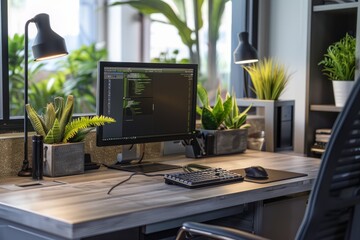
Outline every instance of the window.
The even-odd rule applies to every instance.
[[[29,101],[37,109],[41,108],[55,96],[65,96],[71,93],[77,96],[82,96],[83,100],[78,98],[76,112],[81,113],[91,113],[95,112],[95,91],[94,87],[96,79],[96,62],[101,58],[105,58],[106,52],[97,48],[102,39],[98,32],[99,27],[96,21],[99,7],[99,1],[91,0],[65,0],[59,1],[39,0],[35,1],[27,0],[10,0],[8,3],[8,32],[9,60],[8,64],[9,72],[10,119],[12,118],[23,115],[23,87],[24,83],[23,76],[23,55],[24,23],[39,13],[47,13],[50,17],[50,22],[52,29],[65,39],[70,56],[49,61],[37,62],[31,62],[32,51],[29,51]],[[37,33],[35,24],[29,24],[29,50]]]
[[[137,10],[128,5],[110,7],[106,5],[117,0],[6,0],[1,2],[1,50],[2,62],[0,86],[0,132],[16,129],[22,130],[23,102],[23,59],[24,53],[23,46],[23,38],[25,22],[37,14],[44,12],[49,14],[52,29],[65,39],[70,54],[66,57],[42,62],[29,62],[29,102],[37,109],[44,106],[55,96],[73,94],[77,100],[75,113],[90,114],[95,112],[96,80],[97,61],[101,59],[121,61],[149,61],[160,57],[162,53],[173,54],[173,50],[179,50],[175,54],[178,59],[184,58],[190,59],[189,50],[182,42],[177,31],[173,26],[158,22],[165,20],[158,14],[154,14],[147,18],[139,14]],[[241,67],[232,63],[232,52],[237,43],[237,33],[244,29],[245,3],[252,0],[233,1],[229,0],[205,0],[201,11],[204,25],[199,32],[200,81],[213,92],[221,82],[222,89],[239,89]],[[215,63],[209,63],[208,59],[212,52],[207,51],[209,44],[208,34],[209,10],[215,3],[224,2],[224,10],[219,28],[219,36],[216,42],[216,52]],[[184,0],[188,26],[194,30],[194,21],[193,0]],[[29,24],[29,61],[32,57],[31,44],[36,34],[35,24]],[[216,64],[217,73],[213,75],[212,69],[211,64]],[[173,7],[175,2],[182,1],[164,0]],[[168,33],[164,39],[164,32]],[[148,23],[145,19],[151,19]],[[210,75],[213,79],[209,80]]]
[[[176,5],[174,0],[165,0],[174,10],[176,14],[193,31],[192,38],[196,40],[190,51],[188,46],[182,40],[178,32],[183,31],[178,29],[171,24],[164,24],[167,20],[162,14],[155,14],[151,15],[152,22],[150,36],[150,59],[158,61],[174,61],[175,58],[177,62],[185,60],[192,62],[197,62],[197,57],[190,58],[188,53],[192,50],[194,55],[199,54],[200,72],[199,82],[207,88],[210,95],[214,96],[219,83],[225,91],[230,88],[230,71],[232,56],[231,43],[232,33],[231,28],[232,12],[232,2],[227,0],[205,1],[198,12],[203,24],[199,23],[200,27],[198,34],[196,34],[195,25],[196,13],[193,0],[185,0],[183,5]],[[196,47],[196,41],[199,43],[199,48]],[[212,11],[219,15],[211,14]],[[183,7],[184,12],[181,11]]]

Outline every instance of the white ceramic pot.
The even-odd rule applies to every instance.
[[[354,81],[349,80],[342,80],[340,81],[336,80],[332,80],[333,85],[333,89],[335,101],[335,106],[339,107],[343,107],[345,104],[348,97],[349,96],[354,84]]]

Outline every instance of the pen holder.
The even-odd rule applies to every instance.
[[[39,135],[34,135],[32,138],[32,179],[37,180],[42,180],[43,178],[43,137]]]

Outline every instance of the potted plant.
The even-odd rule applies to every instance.
[[[48,103],[44,115],[39,115],[35,109],[29,104],[26,105],[26,110],[32,125],[37,134],[43,136],[44,142],[44,175],[53,177],[74,174],[83,173],[84,169],[84,145],[83,140],[93,127],[100,126],[109,123],[115,122],[115,120],[109,117],[102,116],[84,117],[73,119],[74,99],[73,95],[68,95],[66,103],[62,97],[57,97],[54,99],[54,103]]]
[[[253,86],[252,90],[256,95],[258,99],[245,98],[247,99],[238,99],[238,106],[247,106],[251,105],[256,108],[256,115],[264,117],[263,125],[256,126],[253,128],[259,131],[249,134],[251,136],[264,136],[265,140],[265,148],[260,148],[267,151],[288,150],[292,149],[293,143],[293,130],[294,100],[279,100],[290,80],[291,74],[288,73],[285,65],[271,58],[264,58],[257,63],[247,66],[243,66],[245,71],[249,72]],[[256,142],[256,137],[254,137],[254,141]]]
[[[340,107],[344,106],[347,98],[353,86],[355,77],[355,62],[356,38],[346,33],[346,35],[338,41],[330,45],[327,49],[327,53],[324,54],[324,58],[318,64],[323,66],[322,71],[324,75],[328,77],[328,79],[332,80],[335,101],[335,105]]]
[[[227,92],[224,100],[221,96],[221,91],[220,87],[218,88],[214,107],[211,107],[206,89],[199,84],[198,87],[198,96],[202,106],[197,106],[197,113],[200,114],[202,127],[200,130],[208,146],[214,146],[211,148],[207,147],[207,155],[217,155],[241,152],[246,151],[247,141],[247,129],[251,126],[246,123],[247,113],[252,106],[247,107],[243,112],[240,111],[236,103],[236,97],[234,93],[231,95]]]
[[[253,90],[256,95],[258,99],[267,100],[278,100],[280,96],[283,92],[288,83],[290,76],[287,71],[284,65],[276,61],[271,58],[265,58],[257,63],[258,64],[253,64],[249,66],[242,66],[249,74],[251,78],[253,85]]]

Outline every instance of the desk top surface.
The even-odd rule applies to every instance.
[[[76,238],[160,222],[200,213],[226,208],[242,204],[306,191],[310,190],[317,173],[320,163],[320,159],[309,158],[298,156],[247,150],[245,154],[199,159],[187,159],[183,157],[171,157],[165,162],[181,166],[193,162],[214,167],[221,167],[228,170],[243,168],[255,165],[260,165],[266,168],[304,173],[308,176],[263,184],[244,182],[194,189],[189,189],[177,186],[165,184],[162,176],[150,177],[139,175],[134,176],[131,180],[117,187],[108,195],[108,191],[111,187],[129,176],[129,172],[105,169],[91,171],[81,175],[55,178],[45,178],[41,185],[36,186],[20,187],[15,184],[34,183],[29,179],[20,178],[0,179],[0,218],[23,224],[32,228],[39,229],[67,238]]]

